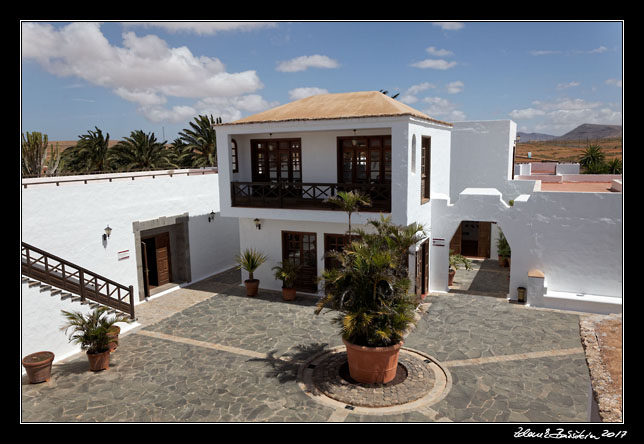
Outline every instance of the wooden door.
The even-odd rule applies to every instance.
[[[158,285],[160,286],[169,283],[171,279],[169,243],[169,233],[166,232],[155,236],[155,246],[158,280]]]
[[[461,254],[462,248],[461,250],[462,226],[462,222],[461,222],[452,239],[450,243],[450,250],[455,254]]]
[[[416,294],[420,299],[420,295],[427,294],[428,290],[429,262],[429,241],[425,240],[416,252],[416,277],[415,281],[416,285]]]
[[[284,231],[282,234],[282,260],[292,262],[301,266],[301,268],[295,282],[295,289],[303,291],[313,293],[317,292],[317,256],[316,233],[288,232]]]
[[[478,256],[486,258],[490,257],[491,227],[491,222],[479,222],[478,227]]]

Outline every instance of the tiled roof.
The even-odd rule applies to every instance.
[[[451,123],[446,122],[435,119],[388,96],[378,91],[358,92],[316,95],[282,105],[223,125],[294,121],[341,119],[375,117],[406,116],[412,116],[432,122],[451,126]]]

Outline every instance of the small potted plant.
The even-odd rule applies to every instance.
[[[503,267],[507,267],[510,263],[511,249],[507,240],[502,231],[499,228],[499,236],[497,240],[497,252],[498,256],[499,266]]]
[[[296,293],[296,289],[294,288],[294,284],[301,266],[290,261],[286,260],[272,268],[275,278],[283,281],[282,290],[282,296],[284,300],[291,301],[295,299]]]
[[[117,314],[110,318],[107,315],[108,308],[103,306],[99,306],[89,313],[61,311],[66,320],[65,325],[60,329],[66,332],[70,329],[72,330],[68,341],[79,344],[82,350],[86,351],[91,371],[99,371],[109,368],[110,349],[109,344],[111,339],[109,331],[112,326],[118,322],[130,322],[130,319],[124,314]]]
[[[260,266],[267,261],[267,256],[257,250],[251,249],[246,249],[246,250],[234,258],[238,265],[237,268],[242,269],[248,272],[248,278],[245,282],[247,296],[255,296],[258,294],[259,280],[255,279],[253,274],[257,269]]]
[[[448,282],[448,286],[452,286],[454,278],[456,272],[459,268],[459,265],[463,265],[464,268],[468,271],[472,269],[471,262],[468,258],[460,254],[456,254],[450,249],[449,263]]]
[[[416,321],[415,313],[416,297],[410,290],[411,284],[408,274],[407,257],[409,249],[423,239],[422,227],[416,224],[405,227],[392,224],[389,217],[382,216],[381,221],[370,221],[376,232],[356,231],[358,237],[338,253],[339,267],[325,270],[322,275],[325,296],[318,304],[314,314],[319,314],[324,307],[339,313],[335,321],[341,330],[342,341],[346,345],[349,374],[357,382],[371,384],[385,384],[392,381],[396,374],[398,366],[398,356],[404,338]]]
[[[27,373],[30,384],[33,384],[50,381],[51,376],[51,371],[54,358],[54,353],[49,351],[42,351],[27,355],[22,359],[22,363]]]

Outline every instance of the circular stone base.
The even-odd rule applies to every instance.
[[[386,384],[367,384],[355,382],[349,375],[346,350],[343,345],[318,354],[301,366],[299,374],[300,385],[308,395],[319,401],[335,407],[342,407],[357,410],[361,413],[383,413],[383,409],[401,411],[423,407],[433,404],[443,398],[451,387],[451,376],[435,359],[420,352],[405,348],[400,350],[397,374],[393,381]]]

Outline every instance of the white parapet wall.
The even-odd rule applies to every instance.
[[[496,221],[507,238],[512,250],[512,261],[509,292],[509,299],[517,300],[517,287],[528,287],[528,273],[536,268],[544,273],[547,288],[544,297],[537,302],[546,306],[548,295],[562,296],[560,294],[588,295],[584,297],[572,297],[560,308],[584,310],[584,301],[592,302],[590,312],[601,312],[596,305],[603,303],[609,312],[621,306],[622,290],[622,199],[620,194],[608,193],[537,193],[519,196],[511,207],[502,200],[501,192],[493,189],[465,189],[455,204],[450,204],[448,199],[434,199],[432,211],[432,237],[446,239],[446,246],[462,220]],[[447,247],[432,244],[430,252],[431,264],[430,285],[431,291],[447,291]]]

